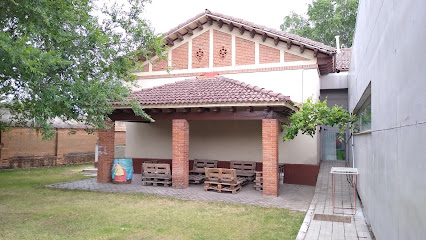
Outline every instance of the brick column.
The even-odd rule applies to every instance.
[[[114,157],[114,138],[115,130],[113,121],[106,123],[111,127],[108,129],[98,130],[98,143],[99,147],[97,180],[100,183],[106,183],[111,182],[112,178],[111,177],[111,173],[112,165]]]
[[[279,184],[278,161],[278,119],[262,119],[262,135],[263,157],[263,195],[278,196],[279,190]]]
[[[189,124],[187,120],[183,119],[173,119],[172,134],[172,184],[173,188],[187,188],[189,183]]]

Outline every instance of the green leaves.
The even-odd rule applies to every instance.
[[[313,3],[308,5],[307,18],[292,12],[291,15],[284,18],[284,22],[281,26],[281,29],[313,40],[318,41],[330,46],[335,46],[335,36],[339,35],[341,43],[351,48],[354,34],[358,4],[358,0],[314,0]]]
[[[102,25],[93,14],[95,4],[89,0],[39,0],[35,1],[23,0],[18,2],[5,1],[0,2],[0,22],[2,27],[0,34],[0,109],[7,109],[11,115],[6,122],[0,122],[0,131],[8,125],[19,126],[30,126],[42,130],[43,138],[50,138],[54,133],[50,123],[55,119],[59,118],[65,121],[73,120],[84,124],[93,129],[105,128],[105,121],[112,110],[111,102],[123,102],[130,90],[128,83],[134,82],[135,78],[132,72],[140,62],[141,57],[147,59],[155,53],[161,53],[165,50],[160,36],[155,35],[149,25],[140,17],[145,1],[137,0],[130,0],[126,6],[103,7],[104,19]],[[140,107],[137,112],[150,120]]]
[[[315,134],[318,126],[322,125],[336,127],[340,127],[338,132],[340,136],[339,139],[342,140],[342,136],[348,128],[355,129],[357,128],[356,122],[358,118],[357,116],[351,116],[351,114],[340,106],[334,106],[330,109],[327,105],[327,100],[315,102],[310,98],[302,105],[300,110],[292,115],[288,124],[284,124],[285,134],[283,141],[290,140],[294,139],[300,132],[306,135],[310,135],[312,138]]]

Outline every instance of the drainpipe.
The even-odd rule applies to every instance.
[[[340,37],[338,34],[336,37],[335,35],[336,42],[337,54],[341,53],[340,52]]]

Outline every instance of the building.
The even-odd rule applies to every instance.
[[[283,130],[280,126],[292,112],[297,111],[295,104],[305,101],[309,98],[319,99],[322,76],[336,71],[335,56],[337,49],[311,40],[206,10],[166,33],[164,38],[169,48],[166,60],[153,59],[143,63],[144,71],[137,73],[139,88],[132,93],[131,97],[136,99],[156,121],[152,124],[135,115],[128,106],[117,106],[111,117],[114,121],[127,121],[125,157],[134,159],[135,173],[139,172],[142,162],[154,159],[172,163],[174,187],[186,187],[190,160],[197,159],[219,160],[219,166],[226,167],[231,160],[246,161],[253,161],[266,172],[271,181],[264,194],[278,195],[278,165],[284,164],[284,182],[289,183],[315,185],[319,167],[321,147],[319,133],[313,137],[301,135],[290,141],[282,142]],[[110,181],[109,171],[112,159],[111,130],[99,132],[101,155],[97,181],[104,182]]]
[[[426,24],[426,1],[382,1],[360,1],[348,80],[349,110],[361,116],[361,132],[355,134],[349,163],[352,165],[352,159],[359,172],[358,191],[373,231],[377,239],[424,239],[426,235],[426,178],[424,174],[426,170],[426,102],[423,97],[426,87],[426,63],[424,57],[426,50]]]

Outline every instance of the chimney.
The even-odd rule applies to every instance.
[[[338,34],[336,37],[335,35],[336,43],[337,53],[340,53],[340,37]]]

